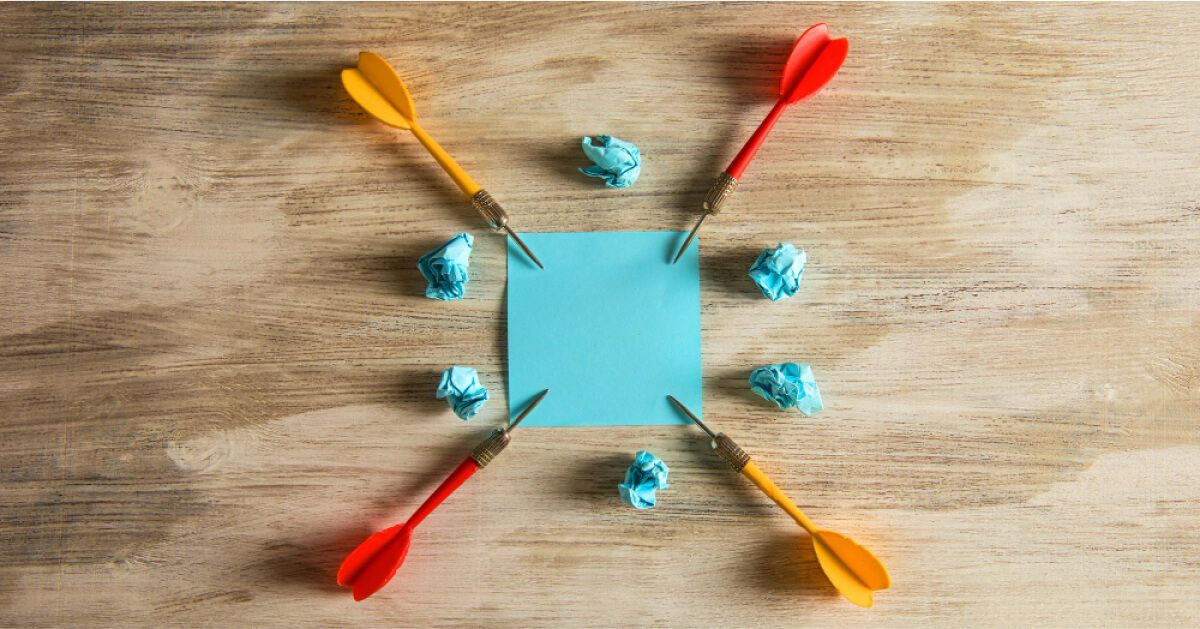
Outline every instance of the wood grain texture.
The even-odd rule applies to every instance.
[[[1197,626],[1200,621],[1200,353],[1200,5],[231,4],[153,5],[1,4],[0,21],[0,626],[887,626]],[[694,429],[530,429],[423,525],[401,574],[382,594],[360,605],[333,585],[339,559],[370,530],[401,520],[505,413],[504,243],[487,232],[417,143],[368,119],[339,88],[338,70],[367,48],[391,58],[413,90],[425,127],[510,210],[523,231],[686,229],[705,190],[764,114],[788,45],[804,26],[822,19],[853,42],[846,68],[824,93],[788,112],[728,207],[701,235],[705,419],[734,436],[818,523],[850,534],[885,558],[896,583],[869,612],[845,604],[823,580],[799,530],[742,479],[725,470]],[[750,369],[786,359],[813,364],[829,408],[811,419],[775,411],[747,390]],[[462,229],[478,235],[467,299],[446,304],[423,298],[416,257]],[[640,144],[646,164],[634,188],[613,192],[578,174],[580,135],[609,132]],[[810,251],[802,292],[783,304],[761,299],[744,273],[758,251],[785,239]],[[672,485],[653,512],[635,512],[619,504],[615,487],[636,449],[652,449],[672,466]],[[467,425],[432,397],[439,371],[451,364],[475,365],[496,398]]]

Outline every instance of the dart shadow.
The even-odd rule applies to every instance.
[[[262,555],[247,565],[242,571],[255,578],[306,591],[332,595],[346,592],[336,584],[337,571],[344,557],[373,532],[404,521],[409,513],[444,480],[464,458],[464,453],[484,438],[484,431],[472,431],[438,447],[430,460],[422,465],[422,472],[406,474],[404,479],[378,492],[380,498],[372,500],[360,509],[345,509],[338,519],[353,520],[355,524],[332,528],[325,525],[315,525],[298,534],[284,537],[264,548]],[[316,518],[323,523],[327,518]]]
[[[373,532],[369,527],[358,524],[332,530],[326,529],[303,536],[278,542],[266,547],[262,558],[248,566],[245,572],[275,584],[328,596],[348,595],[348,591],[336,584],[337,572],[344,557]]]
[[[680,198],[680,222],[675,228],[689,233],[703,212],[703,201],[709,189],[726,167],[739,148],[738,141],[747,139],[741,135],[748,137],[748,132],[734,125],[723,130],[708,147],[696,147],[697,154],[706,157],[695,159],[695,167],[688,169],[688,177],[682,184],[685,192]],[[711,229],[718,220],[707,220],[696,238],[701,240],[707,229]],[[669,261],[673,259],[686,234],[685,232],[674,244],[670,254]]]
[[[266,64],[246,68],[236,75],[236,79],[222,87],[228,96],[246,102],[239,107],[262,108],[263,120],[269,120],[276,124],[281,120],[291,123],[324,123],[331,118],[350,124],[359,124],[369,117],[349,96],[342,87],[340,75],[343,68],[354,64],[353,58],[345,64],[322,59],[305,63],[302,68],[290,71],[280,71],[279,66]]]
[[[500,305],[496,317],[499,332],[495,335],[494,350],[499,362],[501,388],[504,393],[504,401],[510,403],[509,408],[513,408],[508,397],[509,388],[508,373],[509,373],[507,343],[507,312],[508,308],[507,291],[507,274],[506,272],[505,289],[499,300]],[[504,415],[510,423],[514,416],[505,409]]]
[[[761,119],[756,109],[762,108],[761,114],[765,115],[777,97],[780,76],[795,39],[782,39],[762,45],[748,44],[758,38],[739,36],[715,46],[712,74],[720,78],[723,88],[718,90],[723,103],[727,103],[729,110],[738,124],[729,126],[717,137],[710,140],[710,147],[698,153],[709,156],[697,162],[684,186],[687,192],[681,200],[681,228],[689,232],[701,215],[704,197],[720,173],[724,170]],[[720,216],[707,220],[696,238],[701,238],[705,232],[720,234]],[[683,241],[682,236],[675,245],[676,251]]]
[[[579,137],[571,137],[568,141],[557,139],[542,143],[535,144],[529,152],[526,161],[526,166],[547,172],[560,180],[583,188],[588,184],[596,184],[599,180],[592,179],[579,172],[578,168],[586,166],[590,163],[583,154],[579,145]]]
[[[492,431],[492,426],[461,433],[453,439],[440,440],[440,445],[427,448],[436,450],[428,457],[422,457],[421,471],[407,474],[390,489],[386,489],[378,493],[379,498],[372,500],[364,516],[375,525],[374,530],[402,522],[413,509],[464,460],[467,454]]]
[[[836,599],[841,597],[824,574],[816,557],[810,537],[797,527],[796,532],[774,531],[756,547],[757,561],[737,562],[746,582],[763,591],[803,596],[821,600]]]
[[[439,236],[414,238],[404,242],[401,248],[389,247],[385,251],[369,252],[358,255],[337,255],[317,258],[311,264],[311,272],[326,277],[342,285],[360,284],[366,287],[383,287],[385,292],[418,299],[425,299],[426,281],[418,268],[418,261],[424,254],[444,244],[445,240]]]
[[[582,503],[590,509],[594,509],[606,502],[616,507],[617,485],[624,481],[626,471],[633,461],[632,453],[612,453],[602,457],[588,460],[568,469],[568,473],[564,478],[562,484],[564,494],[574,502]]]
[[[718,392],[726,404],[738,402],[746,406],[735,410],[743,416],[743,421],[747,421],[746,416],[754,412],[754,409],[760,409],[765,412],[774,412],[775,407],[752,390],[747,382],[750,374],[761,362],[744,367],[734,368],[721,368],[709,370],[709,374],[705,376],[704,387],[706,391]],[[762,359],[763,363],[769,362],[773,359]]]
[[[381,170],[387,169],[389,181],[402,181],[413,189],[419,189],[433,198],[426,200],[429,204],[445,207],[461,218],[465,231],[480,228],[482,219],[470,201],[422,146],[406,131],[399,131],[385,127],[368,116],[368,123],[363,125],[381,127],[368,136],[381,149],[391,156],[391,160],[382,162]]]
[[[767,41],[762,38],[740,35],[729,38],[727,44],[715,46],[716,64],[720,69],[716,74],[729,92],[729,102],[741,109],[750,108],[756,105],[764,105],[769,108],[779,96],[780,81],[785,64],[801,31],[790,37]],[[759,123],[756,118],[751,124]]]
[[[446,401],[437,399],[435,394],[442,376],[443,370],[431,369],[416,369],[402,373],[398,379],[396,389],[398,395],[406,410],[423,417],[430,417],[446,414],[451,412]]]
[[[303,70],[291,73],[270,71],[262,73],[254,72],[229,88],[236,95],[254,94],[256,103],[273,111],[263,112],[264,120],[284,119],[291,122],[325,125],[329,119],[341,122],[339,132],[356,133],[378,167],[381,179],[391,182],[402,181],[411,187],[423,189],[433,196],[428,202],[454,209],[460,213],[464,224],[474,226],[477,218],[470,204],[456,186],[409,132],[386,126],[364,111],[348,94],[341,84],[341,70],[356,65],[356,58],[348,57],[343,63],[311,63]]]
[[[778,516],[778,509],[757,490],[737,473],[733,472],[729,464],[717,455],[706,437],[688,438],[687,451],[695,468],[696,479],[703,479],[712,496],[719,496],[719,502],[723,505],[722,510],[730,513],[764,518]]]
[[[736,298],[740,301],[764,301],[764,307],[770,307],[770,303],[762,297],[761,293],[747,273],[761,250],[739,243],[732,244],[718,243],[703,253],[700,271],[701,278],[705,285],[714,287],[724,296]],[[705,229],[709,228],[708,223],[713,221],[706,221]]]

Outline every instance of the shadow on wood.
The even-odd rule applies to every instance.
[[[579,172],[578,168],[591,165],[579,146],[583,135],[577,137],[561,137],[549,138],[531,147],[527,157],[529,166],[546,172],[580,189],[581,195],[587,187],[602,186],[601,180],[590,178]]]
[[[823,572],[815,555],[811,540],[806,533],[798,528],[795,533],[773,531],[757,545],[755,560],[738,563],[744,571],[745,581],[762,590],[774,593],[784,593],[808,599],[823,599],[822,604],[829,603],[828,599],[836,599],[840,596]]]
[[[740,301],[749,301],[766,300],[747,273],[761,250],[739,244],[730,247],[726,241],[720,241],[717,251],[702,248],[702,256],[700,266],[701,281],[708,286],[715,286],[722,295],[733,297]],[[712,228],[719,229],[716,224],[720,217],[706,221],[704,229]]]
[[[563,493],[569,496],[572,501],[584,504],[586,509],[595,509],[599,504],[615,505],[619,499],[617,485],[623,482],[627,468],[633,461],[633,450],[626,453],[616,453],[581,461],[578,465],[568,468],[561,484]]]

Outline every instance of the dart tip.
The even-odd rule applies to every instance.
[[[538,268],[544,270],[544,266],[532,251],[514,231],[505,224],[504,229],[510,235],[522,250]]]
[[[673,395],[667,395],[668,400],[672,403],[682,412],[696,424],[706,433],[711,437],[715,439],[716,437],[708,427],[697,417],[678,400]]]
[[[511,431],[528,415],[532,412],[532,411],[542,400],[548,393],[549,390],[548,388],[541,391],[525,408],[512,423],[507,426],[506,430]]]
[[[708,214],[706,212],[699,220],[693,228],[679,249],[672,262],[672,264],[677,263],[688,248]]]

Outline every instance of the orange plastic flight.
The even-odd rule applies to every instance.
[[[359,54],[357,67],[343,69],[341,75],[343,85],[352,98],[371,115],[385,124],[411,132],[453,180],[493,229],[506,231],[521,249],[541,269],[543,264],[508,224],[508,214],[493,197],[484,190],[418,123],[412,96],[392,66],[376,53],[364,51]]]
[[[411,95],[391,65],[376,53],[365,51],[359,53],[358,67],[345,69],[341,72],[343,85],[352,98],[370,114],[387,125],[412,132],[421,143],[455,182],[467,197],[474,197],[481,188],[462,168],[417,122],[415,108]]]
[[[750,480],[809,533],[817,559],[824,573],[837,590],[852,603],[864,607],[873,607],[873,591],[890,588],[890,577],[885,567],[873,553],[850,538],[834,531],[819,529],[794,503],[753,461],[748,461],[741,473]]]
[[[733,440],[723,433],[715,434],[673,396],[668,395],[668,400],[710,436],[713,449],[736,470],[743,474],[796,521],[810,536],[818,562],[828,579],[843,596],[855,604],[864,607],[873,607],[873,591],[890,588],[891,581],[887,570],[875,555],[848,537],[833,531],[821,529],[768,477]]]

